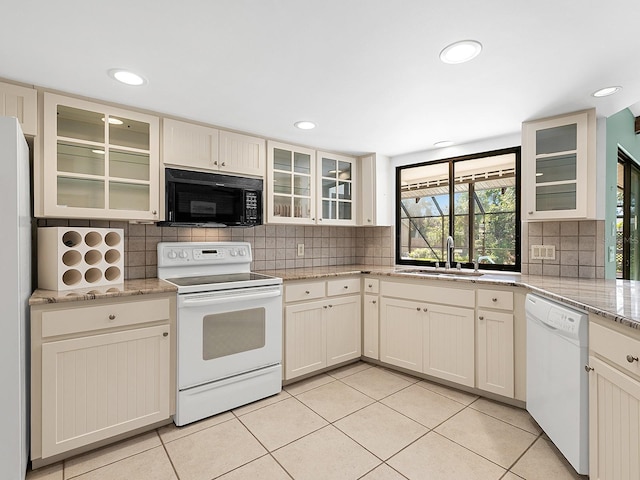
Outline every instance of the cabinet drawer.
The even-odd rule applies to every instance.
[[[284,288],[285,294],[285,302],[293,302],[312,299],[322,298],[325,294],[325,281],[320,282],[289,284],[285,284]]]
[[[624,370],[640,376],[640,364],[639,360],[633,360],[640,358],[640,341],[603,326],[590,322],[589,329],[589,345],[591,350],[601,356],[609,360]],[[628,361],[627,357],[633,361]]]
[[[85,307],[70,308],[62,310],[46,311],[42,312],[42,338],[59,335],[70,334],[131,325],[164,320],[168,320],[170,315],[169,298],[145,300],[133,302],[122,302],[111,305],[104,305]]]
[[[364,278],[364,291],[367,293],[379,293],[379,280],[377,279],[368,278]]]
[[[343,279],[327,281],[327,295],[330,296],[341,295],[345,294],[358,293],[360,292],[360,278],[350,278],[346,279]]]
[[[513,292],[505,291],[493,290],[479,289],[477,292],[477,304],[479,308],[492,308],[513,311]]]

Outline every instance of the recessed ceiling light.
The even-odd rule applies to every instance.
[[[139,75],[135,73],[126,70],[120,69],[113,69],[108,72],[110,76],[114,78],[122,83],[132,86],[139,86],[147,83],[146,79]]]
[[[108,122],[109,124],[118,125],[122,125],[123,123],[123,121],[118,119],[114,117],[109,117]],[[100,118],[103,122],[105,121],[105,117]]]
[[[449,45],[440,52],[440,58],[444,63],[453,64],[463,63],[471,60],[480,54],[482,46],[478,41],[472,40],[462,40]]]
[[[622,89],[622,87],[618,86],[609,86],[611,87],[606,87],[598,90],[592,93],[592,96],[597,97],[603,97],[611,95],[616,93]]]
[[[455,143],[452,141],[448,140],[446,141],[440,141],[433,144],[435,147],[439,148],[451,146]]]
[[[309,121],[299,121],[294,124],[294,126],[300,129],[307,130],[308,130],[312,129],[316,127],[316,123]]]

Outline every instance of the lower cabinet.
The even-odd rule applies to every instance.
[[[640,335],[629,328],[629,335],[595,324],[591,316],[590,321],[589,339],[591,352],[588,366],[591,370],[589,378],[589,477],[593,480],[634,480],[640,478],[640,367],[638,359],[640,355]]]
[[[284,379],[288,380],[332,366],[361,356],[362,335],[361,308],[361,297],[359,293],[359,279],[350,279],[285,285],[285,304]],[[305,295],[322,297],[312,301],[300,301]],[[342,292],[350,292],[346,296]]]
[[[380,328],[379,321],[380,303],[378,294],[373,294],[365,293],[363,300],[363,350],[362,355],[368,358],[380,360],[379,349],[379,332]]]
[[[382,297],[380,312],[380,360],[387,363],[474,387],[474,310],[470,309],[402,299]]]
[[[141,299],[91,300],[32,307],[31,392],[31,459],[36,466],[51,457],[63,458],[79,452],[89,446],[169,419],[175,408],[175,294],[168,296]]]
[[[483,390],[513,398],[515,389],[514,378],[514,313],[499,312],[479,309],[477,314],[476,333],[477,363],[476,367],[477,375],[477,387]]]
[[[454,307],[446,305],[429,304],[424,318],[423,335],[423,373],[465,385],[473,387],[475,383],[474,346],[474,311],[471,309]]]

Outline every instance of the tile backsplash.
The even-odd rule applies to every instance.
[[[522,250],[521,261],[523,274],[563,277],[588,278],[604,278],[605,265],[604,220],[589,220],[585,221],[567,221],[523,222],[522,227]],[[530,260],[530,245],[554,245],[556,250],[556,256],[554,260]]]
[[[36,222],[39,227],[48,226],[100,227],[123,228],[125,237],[124,251],[125,279],[153,278],[157,276],[157,244],[162,241],[246,241],[252,245],[253,259],[252,270],[267,270],[291,268],[356,264],[389,266],[394,264],[393,237],[393,227],[345,227],[265,225],[249,228],[205,228],[161,227],[154,225],[131,224],[127,222],[105,221],[40,219]],[[297,256],[297,244],[304,244],[304,256]]]

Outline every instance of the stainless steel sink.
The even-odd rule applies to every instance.
[[[485,273],[471,270],[464,270],[448,269],[448,270],[432,268],[400,268],[395,270],[396,273],[402,273],[419,275],[438,276],[448,276],[452,277],[459,276],[472,277],[476,277],[484,275]]]

